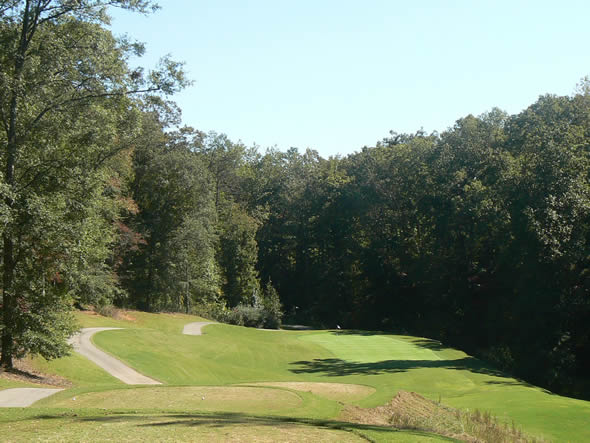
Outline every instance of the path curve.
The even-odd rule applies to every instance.
[[[0,407],[27,407],[39,400],[45,398],[63,390],[64,389],[34,388],[11,388],[11,389],[0,390]]]
[[[186,335],[202,335],[202,328],[207,325],[212,324],[216,324],[213,322],[193,322],[185,325],[183,329],[183,334]]]
[[[95,347],[90,339],[95,333],[108,330],[116,330],[124,328],[101,327],[85,328],[81,329],[80,333],[76,334],[69,339],[69,343],[73,345],[75,351],[84,356],[105,370],[111,375],[119,379],[127,384],[138,385],[158,385],[163,384],[158,381],[143,375],[128,366],[119,360],[109,355]]]

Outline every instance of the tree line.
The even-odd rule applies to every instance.
[[[72,313],[76,307],[114,305],[153,311],[182,311],[202,314],[241,324],[277,326],[284,312],[285,321],[325,326],[392,331],[424,335],[461,348],[530,381],[568,395],[590,398],[590,88],[585,80],[572,96],[543,96],[519,114],[509,115],[497,109],[480,116],[466,116],[442,133],[391,134],[376,144],[344,157],[323,158],[315,151],[261,149],[230,140],[227,136],[179,126],[180,112],[168,97],[188,84],[180,64],[166,58],[152,71],[128,68],[127,59],[144,48],[128,38],[115,38],[108,30],[107,5],[147,13],[157,6],[152,1],[50,0],[0,0],[0,122],[2,271],[1,366],[12,368],[13,360],[29,352],[56,359],[69,351],[65,340],[75,329]]]

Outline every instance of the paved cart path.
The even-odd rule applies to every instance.
[[[214,324],[214,322],[192,322],[194,323],[189,323],[184,326],[183,330],[183,334],[188,335],[202,335],[202,328],[207,325],[210,324]]]
[[[108,330],[115,330],[123,328],[97,327],[93,328],[83,328],[79,333],[74,335],[69,341],[73,346],[74,350],[87,358],[105,370],[111,375],[119,379],[127,384],[138,385],[158,385],[162,383],[143,375],[131,368],[121,361],[102,351],[95,347],[90,339],[95,333]]]
[[[45,398],[63,390],[64,389],[34,388],[12,388],[10,389],[0,390],[0,407],[27,407],[39,400]]]

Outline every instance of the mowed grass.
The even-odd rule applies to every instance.
[[[338,424],[300,421],[268,417],[257,417],[243,414],[221,413],[135,413],[123,410],[106,412],[89,409],[33,409],[10,410],[10,414],[0,415],[0,428],[3,441],[18,442],[41,441],[111,441],[115,442],[128,441],[193,441],[197,442],[240,441],[275,442],[280,441],[303,442],[364,442],[368,441],[353,429],[344,429]],[[410,433],[409,436],[420,438],[420,434]],[[411,441],[413,440],[388,440],[392,441]],[[418,439],[414,441],[431,441]],[[368,427],[368,432],[374,432]]]
[[[82,393],[76,396],[63,397],[52,402],[55,407],[76,408],[82,408],[131,409],[138,407],[138,396],[144,404],[153,405],[163,409],[235,412],[263,413],[294,409],[300,407],[303,403],[303,399],[295,393],[285,390],[257,387],[218,387],[202,386],[196,387],[186,386],[184,387],[148,387],[140,389],[123,389]]]
[[[70,378],[76,384],[73,388],[38,402],[35,407],[44,408],[46,421],[35,418],[34,407],[27,410],[27,419],[9,421],[13,431],[25,432],[27,422],[32,421],[38,427],[44,424],[49,439],[51,426],[60,427],[67,422],[70,434],[61,434],[64,440],[80,440],[85,427],[129,430],[138,430],[137,439],[149,439],[153,428],[159,428],[167,438],[179,440],[198,440],[209,423],[219,420],[219,434],[202,434],[218,440],[225,439],[222,429],[252,438],[264,429],[284,425],[301,434],[294,441],[306,441],[306,432],[347,432],[337,435],[346,442],[361,435],[375,441],[445,441],[445,438],[417,432],[401,432],[376,426],[344,425],[337,420],[344,404],[372,407],[388,402],[399,390],[413,391],[456,408],[486,410],[509,423],[513,421],[530,435],[556,441],[590,441],[590,403],[554,395],[514,379],[461,352],[427,339],[357,331],[263,331],[218,324],[205,326],[203,336],[183,336],[183,324],[201,319],[186,315],[131,313],[133,320],[116,320],[79,314],[80,322],[85,326],[117,326],[127,329],[97,333],[94,337],[95,344],[141,372],[165,383],[162,387],[127,387],[78,355],[51,362],[37,362],[42,369]],[[93,408],[104,408],[108,411],[125,409],[116,421]],[[268,439],[288,440],[288,434],[271,434]],[[58,415],[63,410],[76,411],[77,417]],[[257,394],[267,399],[249,407]],[[320,437],[314,434],[317,441],[329,441],[330,436]],[[165,419],[173,412],[180,417],[174,420]],[[191,432],[199,432],[198,437],[189,437]],[[237,416],[241,425],[232,422]],[[252,433],[242,434],[249,428]]]

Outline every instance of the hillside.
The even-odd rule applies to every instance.
[[[590,437],[587,419],[590,414],[590,403],[558,396],[505,375],[477,359],[428,339],[362,331],[268,331],[218,324],[206,326],[202,336],[182,335],[184,324],[202,319],[189,315],[129,312],[124,320],[79,313],[78,318],[83,327],[109,326],[125,328],[97,333],[93,340],[96,345],[140,372],[163,383],[159,386],[127,386],[78,354],[49,362],[40,359],[31,362],[38,370],[69,379],[72,386],[25,409],[5,409],[0,417],[0,433],[11,441],[24,441],[40,437],[49,440],[138,440],[153,439],[189,440],[296,441],[429,441],[447,438],[418,431],[399,431],[387,425],[347,421],[351,408],[367,410],[387,404],[401,391],[413,392],[451,408],[487,411],[509,425],[514,424],[529,436],[550,441],[589,441]],[[0,389],[23,385],[19,382],[0,379]]]

